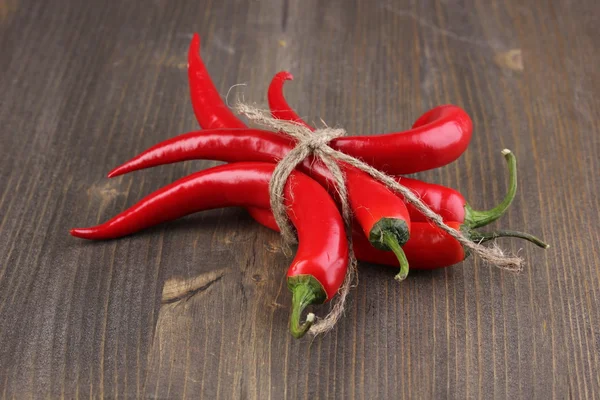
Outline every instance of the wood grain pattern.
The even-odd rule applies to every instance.
[[[0,397],[217,398],[489,398],[600,398],[600,135],[600,66],[598,8],[595,1],[488,2],[483,0],[367,1],[166,1],[0,0],[0,322]],[[107,170],[160,140],[196,128],[188,96],[185,68],[187,45],[194,30],[203,36],[203,56],[223,95],[235,83],[247,83],[231,92],[266,106],[265,91],[272,74],[285,68],[297,77],[285,92],[302,116],[362,133],[406,129],[421,112],[441,103],[456,103],[472,114],[475,130],[471,147],[457,163],[418,176],[461,189],[476,208],[492,207],[507,189],[501,149],[509,146],[519,158],[520,191],[510,213],[497,224],[538,233],[553,244],[547,252],[510,240],[501,243],[529,260],[525,272],[519,276],[488,268],[474,258],[447,270],[414,274],[400,286],[392,278],[394,271],[370,265],[360,266],[360,280],[343,319],[332,333],[314,340],[294,341],[287,332],[289,295],[283,278],[289,259],[280,252],[278,236],[256,225],[241,209],[206,212],[116,242],[90,243],[68,237],[69,227],[103,221],[151,191],[213,162],[192,162],[145,171],[112,180],[104,179]]]

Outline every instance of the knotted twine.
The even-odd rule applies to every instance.
[[[294,243],[296,239],[288,219],[284,202],[284,187],[289,176],[299,163],[311,155],[322,162],[329,170],[334,180],[336,190],[339,196],[349,249],[349,264],[344,282],[339,290],[337,300],[328,315],[311,326],[309,332],[314,335],[325,333],[332,329],[343,313],[347,296],[357,274],[356,267],[357,262],[353,252],[352,239],[352,218],[348,201],[344,175],[337,162],[344,162],[368,174],[391,190],[403,196],[405,202],[411,204],[437,226],[455,239],[487,263],[508,270],[517,272],[522,269],[523,259],[515,256],[506,256],[498,246],[488,247],[472,241],[461,232],[446,225],[441,216],[433,211],[415,194],[392,177],[357,159],[330,147],[329,141],[346,135],[346,130],[327,127],[313,131],[305,126],[293,121],[287,121],[273,118],[268,114],[257,108],[243,103],[238,103],[235,108],[238,113],[246,116],[251,122],[287,135],[296,140],[296,145],[276,166],[269,184],[270,196],[270,206],[286,245]]]

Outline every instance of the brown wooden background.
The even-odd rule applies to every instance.
[[[596,1],[505,1],[464,0],[386,1],[166,1],[0,0],[0,397],[255,398],[600,398],[600,264],[599,233],[600,7]],[[106,171],[159,140],[197,128],[188,97],[185,51],[194,30],[203,35],[203,56],[223,95],[235,83],[247,83],[232,92],[264,106],[267,83],[275,72],[288,68],[297,79],[285,89],[290,102],[309,120],[323,120],[361,134],[407,129],[423,111],[442,103],[460,104],[472,115],[475,129],[471,147],[457,163],[418,176],[461,189],[477,209],[496,204],[506,190],[505,167],[499,150],[509,146],[519,158],[520,190],[511,211],[497,225],[527,230],[552,242],[547,252],[518,241],[504,240],[502,245],[529,260],[525,272],[518,276],[487,267],[474,258],[447,270],[414,274],[400,286],[392,278],[395,271],[364,264],[345,317],[331,334],[311,340],[293,340],[287,331],[289,295],[283,278],[289,259],[280,252],[278,235],[256,225],[241,209],[206,212],[118,241],[95,243],[70,238],[68,228],[103,221],[151,191],[213,162],[192,162],[140,172],[108,181]],[[171,295],[188,289],[193,293],[184,299],[169,301]]]

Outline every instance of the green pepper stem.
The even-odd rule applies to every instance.
[[[319,304],[324,303],[327,299],[327,295],[322,285],[312,275],[298,275],[287,278],[288,283],[288,287],[292,293],[292,308],[290,318],[290,332],[296,338],[300,338],[305,335],[312,325],[316,316],[312,313],[308,314],[304,323],[300,323],[302,314],[306,307],[312,304]]]
[[[409,265],[408,261],[404,252],[400,246],[395,236],[391,233],[387,231],[382,231],[382,240],[385,245],[395,254],[399,262],[400,268],[400,272],[394,277],[398,282],[403,281],[407,277],[409,270]]]
[[[475,231],[470,232],[470,236],[472,240],[481,243],[503,237],[514,237],[523,239],[528,241],[542,248],[546,249],[551,246],[540,239],[530,234],[518,231],[506,230],[498,230],[500,231],[489,232],[491,233],[473,232]]]
[[[471,228],[478,228],[489,224],[500,218],[508,209],[515,197],[517,189],[517,167],[515,155],[508,149],[504,149],[502,153],[507,161],[509,174],[509,184],[508,191],[501,203],[489,210],[480,211],[474,210],[467,204],[465,207],[466,212],[465,219],[465,223]]]
[[[302,313],[307,306],[311,303],[310,298],[310,290],[304,286],[298,286],[293,290],[292,309],[290,320],[290,333],[296,338],[300,338],[305,335],[314,322],[315,315],[313,313],[309,313],[306,318],[305,322],[301,324],[300,321]]]

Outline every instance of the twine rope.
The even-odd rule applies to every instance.
[[[357,262],[353,252],[351,232],[352,216],[348,202],[344,175],[337,162],[344,162],[368,174],[391,190],[403,196],[405,201],[412,205],[437,226],[487,263],[506,270],[518,272],[523,269],[523,258],[506,254],[498,246],[488,247],[472,241],[461,232],[445,224],[441,216],[433,211],[416,195],[409,189],[399,183],[392,177],[355,158],[329,147],[330,140],[347,135],[344,129],[326,127],[313,131],[298,123],[273,118],[262,110],[244,103],[238,103],[235,108],[238,113],[244,115],[254,123],[288,135],[296,140],[296,146],[277,164],[269,185],[271,209],[286,244],[294,243],[296,239],[287,217],[284,201],[284,188],[289,175],[303,160],[312,155],[321,161],[329,170],[334,180],[335,188],[338,193],[349,246],[349,265],[344,282],[339,291],[339,295],[330,312],[325,318],[319,320],[311,327],[309,332],[314,335],[327,332],[332,329],[343,313],[348,293],[357,275],[356,266]]]

